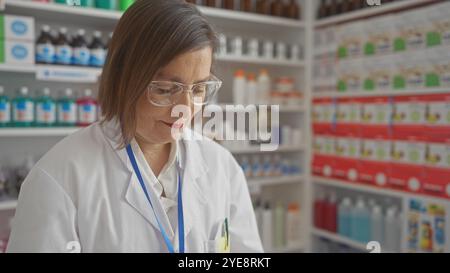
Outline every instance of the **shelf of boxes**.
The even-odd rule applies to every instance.
[[[340,92],[336,91],[328,92],[317,92],[313,94],[313,98],[350,98],[361,97],[396,96],[409,96],[422,95],[437,94],[441,94],[450,93],[450,87],[448,88],[434,88],[411,90],[399,90],[377,91],[370,91],[348,92]]]
[[[366,9],[346,13],[341,15],[338,15],[323,19],[316,20],[315,26],[316,28],[328,26],[356,20],[375,16],[385,14],[416,7],[422,5],[434,2],[438,2],[435,0],[404,0],[391,3],[383,3],[379,6],[373,5],[375,6],[364,8]]]
[[[249,36],[249,32],[256,32],[255,36],[273,35],[280,41],[285,41],[291,43],[292,38],[300,41],[304,57],[312,50],[308,41],[312,40],[312,18],[308,10],[312,9],[314,0],[301,0],[305,16],[304,21],[250,13],[198,6],[199,10],[215,25],[237,34]],[[77,7],[53,3],[45,3],[34,1],[4,0],[4,13],[33,17],[39,23],[49,21],[53,24],[62,23],[66,26],[97,29],[111,31],[122,15],[122,12],[105,10],[93,8]],[[14,73],[34,77],[39,80],[73,83],[93,83],[97,81],[101,73],[101,68],[33,64],[24,66],[5,64],[0,64],[0,73]],[[242,149],[230,149],[234,155],[268,153],[284,153],[289,157],[293,155],[300,158],[301,168],[305,174],[288,176],[249,179],[248,186],[266,187],[287,185],[286,191],[292,192],[291,187],[296,188],[298,184],[309,183],[309,174],[308,145],[300,146],[281,146],[273,151],[262,151],[260,146],[253,146]],[[247,65],[265,67],[281,72],[288,71],[293,77],[303,79],[301,90],[311,90],[309,73],[311,68],[307,57],[298,60],[257,58],[245,56],[222,55],[217,57],[217,66],[243,66]],[[49,128],[29,127],[31,128],[0,128],[0,138],[8,139],[14,137],[32,137],[43,138],[51,136],[64,137],[81,129],[77,127],[65,128]],[[309,105],[280,105],[280,113],[287,113],[286,118],[304,133],[305,143],[309,143]],[[274,252],[298,252],[308,248],[307,241],[297,245],[274,249]],[[306,191],[299,194],[295,192],[294,201],[299,203],[303,208],[308,196]],[[302,230],[308,231],[308,212],[306,208],[302,216]],[[79,73],[85,76],[73,79],[67,78],[68,74],[72,76]],[[15,208],[16,200],[15,203],[4,203],[5,208]],[[43,72],[46,68],[52,72],[51,78]],[[304,92],[305,101],[310,97]],[[4,207],[0,204],[0,210]]]

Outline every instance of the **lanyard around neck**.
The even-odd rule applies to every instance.
[[[175,253],[173,245],[166,232],[162,226],[156,213],[152,203],[145,184],[136,161],[133,151],[129,143],[126,148],[127,152],[129,158],[135,173],[137,177],[147,199],[151,207],[160,230],[168,250],[171,253]],[[182,191],[182,179],[179,170],[177,170],[178,186],[178,220],[179,242],[179,252],[184,254],[184,219],[183,214]]]

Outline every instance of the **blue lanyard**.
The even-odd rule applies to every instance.
[[[130,144],[128,144],[126,148],[128,155],[136,175],[138,179],[148,201],[151,207],[160,230],[166,244],[167,248],[170,253],[175,253],[174,248],[167,234],[163,228],[156,214],[146,187],[142,177],[133,152]],[[184,219],[183,214],[182,191],[182,180],[178,170],[177,172],[178,182],[178,220],[179,242],[179,252],[183,254],[185,249],[184,245],[185,241],[184,240]]]

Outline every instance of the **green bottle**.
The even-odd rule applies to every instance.
[[[136,1],[134,0],[119,0],[119,8],[121,11],[125,11]]]
[[[98,8],[110,10],[115,10],[117,9],[117,5],[116,1],[118,0],[95,0],[95,7]]]
[[[94,0],[54,0],[55,3],[68,5],[73,6],[91,7],[95,6],[94,5]]]
[[[11,118],[11,104],[9,99],[6,95],[3,86],[0,86],[0,127],[6,127],[10,126]]]
[[[12,110],[13,126],[18,127],[29,127],[33,125],[34,119],[34,103],[32,99],[29,95],[29,91],[27,87],[21,87],[17,95],[12,102]]]
[[[40,97],[36,98],[35,103],[35,114],[36,126],[45,127],[54,126],[56,121],[56,109],[55,102],[51,96],[49,88],[44,88]]]
[[[77,121],[77,107],[75,99],[73,95],[73,90],[69,88],[64,91],[64,93],[62,97],[58,99],[57,104],[57,122],[58,126],[66,126],[70,127],[71,126],[75,126]]]

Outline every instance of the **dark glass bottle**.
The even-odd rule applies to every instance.
[[[284,6],[282,1],[280,0],[274,0],[271,4],[271,15],[276,16],[282,17],[283,15],[283,10]]]
[[[257,0],[256,5],[256,12],[260,14],[270,15],[270,4],[269,0]]]
[[[223,5],[221,6],[225,9],[232,10],[234,10],[234,0],[223,0]]]
[[[250,0],[241,0],[240,3],[241,3],[240,7],[241,11],[247,12],[251,12],[252,10],[252,1]]]
[[[301,12],[301,8],[296,2],[296,0],[290,0],[289,5],[288,3],[285,7],[285,16],[292,19],[299,19],[299,16]]]
[[[317,16],[318,19],[325,18],[327,15],[327,6],[326,8],[327,3],[326,0],[321,0],[321,3],[320,3],[318,11]]]
[[[210,7],[216,7],[216,0],[203,0],[203,5]]]

